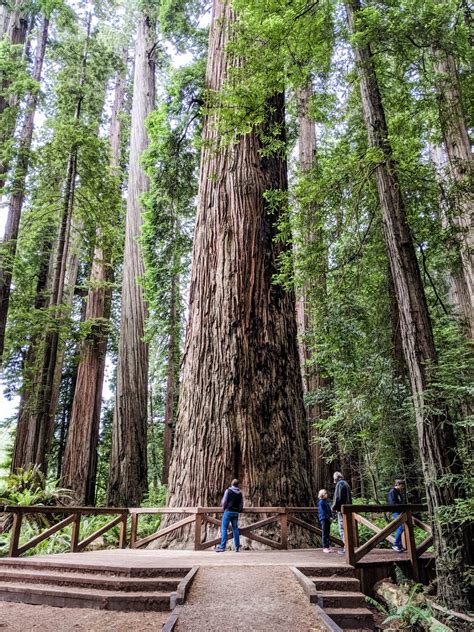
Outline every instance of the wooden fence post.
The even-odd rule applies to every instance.
[[[138,522],[138,514],[136,513],[132,513],[131,516],[131,531],[130,544],[131,548],[135,548],[135,544],[137,540]]]
[[[127,527],[128,515],[129,514],[125,513],[122,516],[122,520],[120,524],[119,539],[119,548],[122,549],[126,548],[127,542]]]
[[[80,522],[81,516],[80,512],[75,514],[74,520],[72,524],[71,541],[71,552],[78,552],[78,545],[80,537]]]
[[[355,564],[355,543],[353,525],[353,518],[352,513],[343,513],[344,543],[346,561],[349,565],[354,566]]]
[[[405,524],[406,538],[407,550],[412,564],[413,570],[413,578],[415,581],[419,581],[419,568],[414,533],[414,529],[412,512],[408,510],[406,513],[406,520]]]
[[[281,549],[286,550],[288,549],[288,517],[286,512],[278,514],[280,518],[281,536]]]
[[[22,519],[23,515],[21,510],[14,514],[13,520],[12,533],[10,541],[9,554],[10,557],[19,557],[18,551],[21,529]]]
[[[195,522],[194,545],[194,550],[202,550],[201,539],[202,516],[199,512],[199,508],[198,508],[195,515]]]

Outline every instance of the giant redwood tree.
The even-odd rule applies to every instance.
[[[307,505],[311,501],[309,448],[297,346],[294,296],[273,282],[277,257],[284,246],[274,240],[279,208],[287,185],[286,161],[282,153],[263,151],[263,138],[276,134],[284,141],[284,96],[277,94],[266,102],[267,120],[263,126],[238,137],[235,143],[222,146],[219,131],[219,114],[208,115],[204,123],[198,206],[193,253],[188,326],[185,345],[184,364],[176,428],[176,441],[171,465],[168,504],[172,506],[213,506],[219,501],[224,488],[234,476],[239,478],[248,505],[261,506]],[[226,50],[234,17],[229,1],[214,0],[206,80],[210,94],[215,94],[222,86],[234,61]]]
[[[138,242],[143,221],[139,197],[148,190],[148,179],[140,162],[142,155],[148,144],[145,121],[154,104],[154,69],[153,52],[155,47],[153,20],[144,13],[139,22],[136,42],[132,109],[124,259],[116,392],[112,440],[112,450],[108,494],[108,504],[123,506],[139,505],[147,489],[147,406],[148,346],[144,339],[146,304],[140,280],[144,272],[142,253]]]
[[[449,408],[433,382],[437,361],[437,352],[421,276],[407,218],[406,210],[390,142],[383,103],[370,44],[359,37],[354,45],[354,53],[359,74],[363,113],[370,146],[380,153],[381,158],[375,170],[375,177],[382,218],[384,236],[398,308],[401,341],[412,392],[420,454],[434,536],[438,582],[438,594],[443,601],[458,609],[468,609],[464,572],[471,561],[471,554],[468,528],[464,532],[459,522],[443,519],[443,511],[463,496],[458,483],[462,470]],[[346,0],[346,6],[350,30],[357,35],[361,29],[360,0]]]

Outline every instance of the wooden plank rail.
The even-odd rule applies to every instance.
[[[120,524],[119,539],[119,548],[125,548],[127,540],[127,530],[128,508],[106,508],[63,506],[17,506],[5,505],[0,508],[1,513],[13,513],[13,522],[9,550],[10,557],[18,557],[66,527],[72,524],[71,541],[71,552],[81,552],[92,542],[115,526]],[[65,515],[65,517],[25,543],[20,545],[20,539],[23,517],[29,514],[34,516],[45,514],[52,516]],[[114,515],[119,515],[80,542],[80,522],[83,515],[91,516]]]
[[[220,537],[203,539],[203,525],[209,525],[221,529],[221,520],[218,516],[224,512],[221,507],[105,508],[69,506],[20,506],[0,505],[0,512],[13,514],[9,553],[13,557],[19,556],[72,523],[71,552],[81,552],[95,540],[118,525],[120,529],[118,548],[124,548],[127,544],[128,515],[131,515],[130,538],[130,548],[140,548],[153,541],[169,535],[185,527],[189,528],[193,524],[195,550],[203,550],[220,543]],[[415,505],[343,505],[342,510],[345,537],[346,561],[352,565],[358,565],[365,556],[383,540],[394,541],[390,534],[403,523],[406,547],[416,576],[418,572],[418,559],[434,543],[430,527],[412,514],[427,512],[427,506],[419,504]],[[245,507],[242,513],[262,517],[254,522],[238,527],[241,535],[278,550],[288,550],[288,533],[290,524],[320,536],[321,530],[317,523],[317,507]],[[20,534],[24,515],[48,514],[52,516],[65,516],[61,520],[27,542],[20,545]],[[138,538],[139,515],[173,515],[178,518],[175,522],[143,538]],[[81,516],[115,516],[112,520],[80,541]],[[384,514],[395,512],[401,514],[381,529],[360,513]],[[361,523],[375,533],[369,540],[360,546],[358,528]],[[275,529],[280,535],[279,541],[255,532],[274,523]],[[414,526],[427,532],[427,537],[416,548],[414,536]],[[331,536],[331,540],[335,545],[344,546],[341,540]],[[305,516],[315,516],[314,521],[308,522]],[[228,530],[227,540],[233,536]]]
[[[430,528],[412,513],[426,513],[428,509],[426,505],[414,504],[404,504],[402,505],[343,505],[341,509],[343,517],[346,561],[356,567],[366,555],[385,539],[394,542],[390,534],[396,530],[400,525],[404,525],[404,536],[406,549],[413,568],[413,576],[416,581],[419,576],[419,557],[434,543]],[[385,527],[381,528],[374,524],[366,518],[360,515],[360,513],[382,514],[391,513],[399,514],[396,518],[392,519]],[[358,524],[362,524],[376,533],[360,547],[359,545]],[[416,548],[414,530],[415,526],[423,530],[430,535]]]

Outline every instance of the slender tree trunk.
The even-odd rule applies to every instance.
[[[239,478],[248,505],[265,506],[306,505],[312,502],[309,446],[297,345],[294,296],[272,282],[278,256],[284,246],[274,241],[278,211],[270,211],[263,193],[274,190],[285,191],[287,187],[286,163],[283,156],[261,156],[262,142],[257,130],[241,136],[236,143],[220,148],[215,116],[210,116],[204,124],[198,210],[194,242],[188,325],[173,455],[171,467],[168,504],[172,506],[215,506],[232,477]],[[219,91],[232,63],[225,50],[234,16],[229,3],[215,0],[209,44],[207,86],[212,91]],[[278,93],[267,104],[272,117],[263,128],[263,134],[271,134],[277,124],[284,142],[284,96]],[[193,536],[183,530],[181,545]],[[298,544],[308,544],[304,534],[299,535]]]
[[[43,347],[43,357],[38,368],[38,375],[33,382],[33,387],[29,393],[29,397],[23,401],[24,407],[20,412],[19,424],[23,423],[22,418],[26,413],[26,438],[22,444],[23,452],[14,455],[13,463],[23,467],[37,463],[46,473],[48,449],[52,436],[58,389],[58,367],[61,363],[62,349],[60,343],[58,324],[64,316],[64,301],[70,302],[73,292],[70,287],[74,285],[77,272],[76,253],[71,243],[71,236],[74,232],[72,213],[73,211],[76,181],[78,145],[74,143],[70,148],[63,194],[63,202],[59,228],[51,293],[49,304],[55,323],[46,331]],[[82,60],[80,85],[83,86],[85,81],[89,48],[91,21],[91,14],[89,14],[87,33]],[[76,104],[75,119],[80,120],[83,96],[80,95]],[[69,286],[66,285],[67,275],[69,279]]]
[[[456,482],[451,479],[462,473],[456,447],[456,440],[446,403],[435,391],[431,381],[437,358],[432,329],[417,259],[406,216],[406,212],[390,144],[383,105],[369,45],[364,43],[354,45],[355,59],[359,70],[363,111],[370,145],[383,153],[384,158],[375,172],[385,239],[400,317],[400,329],[404,354],[411,385],[422,464],[435,544],[439,595],[450,607],[462,610],[468,607],[463,574],[470,561],[470,550],[458,523],[440,521],[442,508],[451,505],[460,497]],[[358,30],[357,24],[360,0],[347,0],[346,5],[350,30],[355,34]]]
[[[32,338],[25,356],[22,369],[23,381],[18,421],[16,432],[11,469],[13,471],[28,464],[25,458],[29,427],[30,414],[36,386],[38,357],[38,353],[42,344],[40,333],[36,333]],[[35,310],[44,309],[49,303],[48,287],[51,276],[52,260],[51,253],[53,245],[48,238],[43,244],[41,261],[37,281],[34,306]]]
[[[17,161],[14,172],[10,202],[3,242],[4,253],[2,257],[4,262],[0,270],[0,363],[3,354],[11,285],[13,264],[16,251],[18,233],[25,193],[25,183],[29,165],[30,152],[34,126],[34,119],[38,97],[38,90],[33,90],[29,95],[26,103]],[[44,18],[40,37],[37,45],[35,61],[32,77],[34,81],[39,83],[41,78],[49,27],[49,20]]]
[[[109,505],[138,506],[147,490],[147,398],[148,346],[144,339],[144,329],[147,310],[142,287],[139,281],[144,271],[142,255],[137,240],[141,233],[142,215],[139,196],[148,190],[148,180],[140,163],[140,158],[148,143],[145,122],[154,105],[154,64],[153,60],[154,28],[151,19],[143,13],[139,23],[136,44],[135,58],[128,187],[124,262],[121,307],[121,313],[116,395],[112,439],[112,450],[108,494]]]
[[[5,117],[2,126],[2,130],[0,136],[0,145],[2,149],[0,156],[0,191],[4,189],[6,176],[8,170],[10,154],[7,148],[13,137],[16,123],[18,99],[13,96],[8,94],[8,90],[12,82],[12,78],[8,76],[0,76],[0,116]],[[29,26],[28,13],[28,8],[25,0],[15,0],[12,10],[8,12],[8,22],[3,13],[4,24],[6,24],[6,38],[13,46],[20,46],[25,44]],[[21,53],[17,53],[16,58],[21,59]]]
[[[314,334],[313,329],[318,326],[311,318],[308,302],[308,288],[302,288],[296,302],[296,310],[299,354],[303,380],[303,391],[305,395],[317,392],[329,387],[330,381],[322,375],[321,367],[311,362],[311,352],[308,340],[308,335]],[[299,164],[302,175],[308,174],[315,165],[317,149],[315,125],[309,114],[310,99],[314,95],[311,80],[306,87],[299,89],[297,96],[298,102],[299,137]],[[312,483],[313,489],[318,490],[328,485],[332,478],[330,465],[322,458],[319,437],[319,423],[325,416],[324,403],[320,400],[306,405],[309,434],[312,468]],[[326,264],[324,260],[317,274],[317,286],[313,291],[313,302],[317,302],[325,299],[327,291],[326,282]],[[318,223],[319,213],[317,206],[313,203],[309,203],[302,211],[306,216],[303,222],[307,221],[314,225]],[[305,236],[308,244],[316,240],[322,245],[323,235],[319,228]]]
[[[174,273],[171,282],[171,286],[169,328],[168,341],[167,366],[167,379],[165,409],[163,444],[163,459],[162,482],[168,484],[169,472],[173,443],[174,425],[178,390],[179,372],[180,329],[179,322],[180,312],[178,304],[179,300],[179,276]]]
[[[456,210],[454,214],[449,214],[449,219],[458,231],[459,245],[459,258],[451,273],[451,298],[465,324],[470,338],[474,337],[474,272],[472,256],[474,249],[474,228],[473,224],[474,208],[474,198],[470,186],[474,175],[471,145],[467,129],[467,124],[463,109],[458,77],[455,61],[452,55],[438,48],[433,47],[434,70],[436,74],[439,114],[448,164],[448,172],[455,198]]]
[[[85,321],[91,323],[91,330],[81,346],[77,380],[65,450],[62,478],[62,485],[74,491],[74,501],[88,505],[95,504],[95,486],[100,417],[107,345],[107,322],[110,316],[111,300],[111,291],[110,284],[111,276],[109,258],[104,250],[102,233],[98,231],[89,281],[90,287],[87,298]],[[110,131],[111,167],[118,174],[120,159],[120,114],[123,108],[126,76],[124,71],[117,76]]]

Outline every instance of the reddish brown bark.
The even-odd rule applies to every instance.
[[[286,162],[282,155],[261,156],[262,142],[257,130],[239,137],[236,143],[220,148],[215,116],[209,116],[204,125],[198,208],[193,254],[188,323],[173,456],[171,466],[168,504],[172,506],[212,506],[219,502],[224,488],[234,476],[239,477],[248,505],[265,506],[304,505],[312,502],[308,440],[297,346],[294,296],[272,282],[278,256],[283,245],[274,241],[278,213],[270,211],[263,193],[274,190],[283,191],[287,188]],[[231,63],[225,50],[234,16],[229,4],[215,0],[209,44],[207,87],[212,91],[220,90]],[[282,94],[273,97],[267,104],[273,118],[265,127],[279,125],[284,135],[284,99]],[[307,543],[303,534],[297,542]],[[189,533],[183,533],[184,545]]]
[[[140,206],[140,197],[148,188],[148,180],[140,163],[140,158],[148,143],[145,120],[154,105],[154,64],[153,60],[154,30],[151,19],[143,14],[139,23],[136,43],[131,131],[124,262],[121,307],[120,334],[117,373],[117,381],[112,439],[112,450],[108,492],[108,504],[118,506],[138,506],[147,490],[147,406],[148,346],[144,339],[144,329],[147,310],[140,279],[144,271],[142,254],[138,242],[142,224],[142,212]]]
[[[468,608],[463,575],[465,566],[469,565],[471,550],[459,525],[453,522],[445,523],[439,517],[441,508],[452,505],[456,498],[462,498],[462,494],[454,479],[462,473],[457,452],[456,439],[446,403],[435,389],[431,381],[437,358],[431,323],[415,251],[408,224],[396,166],[392,154],[383,104],[369,44],[360,42],[353,47],[359,72],[363,112],[370,145],[383,153],[384,158],[375,171],[376,182],[381,211],[384,234],[399,313],[402,344],[412,392],[420,451],[428,504],[432,520],[437,566],[438,588],[441,599],[458,609]],[[350,30],[355,34],[358,30],[359,0],[347,0],[346,5]]]

